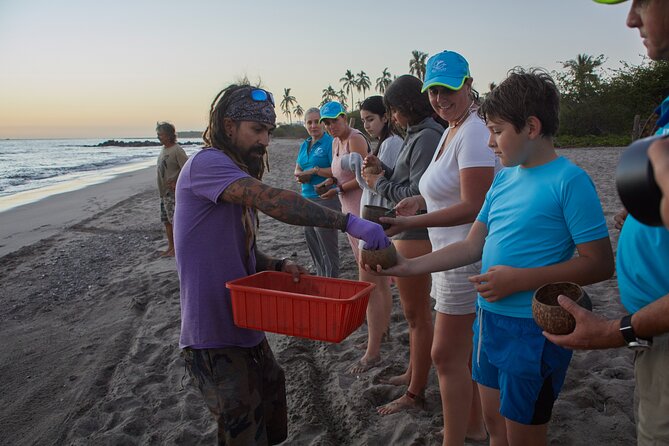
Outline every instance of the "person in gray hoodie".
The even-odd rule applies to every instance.
[[[370,188],[395,205],[404,198],[419,194],[419,180],[430,163],[445,129],[432,118],[433,112],[427,93],[421,93],[422,82],[414,76],[404,75],[399,77],[385,90],[384,101],[396,126],[406,130],[406,136],[395,167],[386,166],[374,155],[367,156],[363,164],[363,177]],[[385,383],[408,386],[405,395],[377,409],[382,416],[409,408],[422,406],[424,390],[427,383],[431,360],[430,356],[433,330],[430,302],[431,277],[428,273],[418,276],[395,278],[405,316],[409,324],[410,354],[409,366],[404,374],[386,379]],[[426,227],[404,231],[393,237],[393,242],[401,255],[410,258],[420,256],[432,251]]]

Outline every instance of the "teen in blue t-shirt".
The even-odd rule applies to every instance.
[[[545,444],[552,408],[562,386],[572,352],[549,342],[531,317],[531,298],[534,290],[549,282],[567,281],[585,285],[608,279],[613,274],[613,255],[604,217],[594,186],[583,170],[556,154],[552,141],[558,125],[559,94],[554,82],[547,73],[537,70],[528,73],[518,69],[487,96],[479,111],[491,134],[489,144],[506,168],[497,174],[481,210],[466,239],[424,256],[411,259],[398,258],[397,266],[381,272],[391,275],[411,275],[450,269],[482,260],[482,274],[470,278],[479,293],[477,315],[474,326],[473,378],[479,385],[484,414],[492,444]],[[575,247],[579,256],[573,256]]]

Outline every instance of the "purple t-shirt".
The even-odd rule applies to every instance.
[[[229,157],[217,149],[203,149],[190,158],[183,167],[177,183],[174,222],[174,234],[177,268],[180,281],[181,321],[180,348],[189,347],[198,349],[227,347],[231,346],[250,347],[258,345],[264,338],[264,332],[239,328],[234,325],[229,290],[225,287],[226,282],[255,273],[255,257],[252,251],[247,257],[245,232],[242,223],[242,209],[240,205],[224,202],[217,202],[218,197],[230,184],[249,175],[237,167]]]

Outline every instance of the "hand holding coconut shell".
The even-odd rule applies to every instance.
[[[384,173],[381,162],[376,156],[372,155],[368,155],[363,162],[361,175],[368,187],[374,189],[379,177],[385,174]]]
[[[626,345],[625,341],[619,331],[619,319],[609,320],[591,311],[586,310],[571,299],[563,295],[559,295],[557,299],[558,304],[567,312],[572,315],[575,321],[575,328],[571,333],[563,335],[552,334],[546,331],[543,334],[547,339],[557,345],[574,350],[588,350],[619,347]]]
[[[592,311],[592,304],[587,293],[577,284],[569,282],[559,282],[546,284],[536,290],[532,300],[532,308],[533,316],[537,324],[545,331],[549,333],[561,335],[571,333],[575,328],[576,322],[574,317],[558,303],[558,296],[565,296],[588,311]]]
[[[397,252],[395,247],[392,243],[387,247],[382,249],[374,250],[362,249],[360,252],[362,266],[368,265],[378,270],[379,266],[383,270],[389,269],[397,264]]]
[[[409,269],[411,260],[404,258],[401,254],[397,252],[392,244],[384,250],[379,250],[374,254],[365,252],[368,250],[362,249],[361,252],[360,265],[367,271],[375,275],[394,276],[408,276],[417,274]],[[384,264],[389,266],[392,262],[392,266],[385,267]]]

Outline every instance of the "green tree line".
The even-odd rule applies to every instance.
[[[594,56],[580,54],[574,59],[562,62],[563,71],[553,73],[561,92],[561,105],[559,139],[566,140],[619,137],[622,144],[630,142],[633,138],[646,136],[652,134],[656,118],[654,111],[657,106],[669,93],[669,63],[665,61],[654,62],[646,58],[638,65],[622,62],[620,68],[606,72],[601,68],[606,60],[604,55]],[[635,116],[638,116],[638,125],[635,129]]]
[[[645,58],[637,65],[621,61],[621,68],[605,70],[606,57],[601,54],[597,56],[579,54],[576,58],[561,62],[562,70],[552,72],[561,93],[560,128],[557,141],[560,146],[605,145],[626,145],[634,138],[652,134],[655,121],[654,109],[669,93],[669,61],[655,61]],[[332,100],[340,101],[349,111],[357,110],[368,93],[383,95],[387,87],[398,76],[392,76],[387,67],[373,80],[363,69],[357,73],[348,68],[340,79],[338,88],[329,85],[322,90],[321,105]],[[285,88],[280,107],[291,123],[294,115],[299,121],[305,110],[292,94],[290,88]],[[422,80],[424,76],[428,54],[414,49],[408,64],[409,72]],[[491,91],[497,85],[493,82],[488,86]]]

